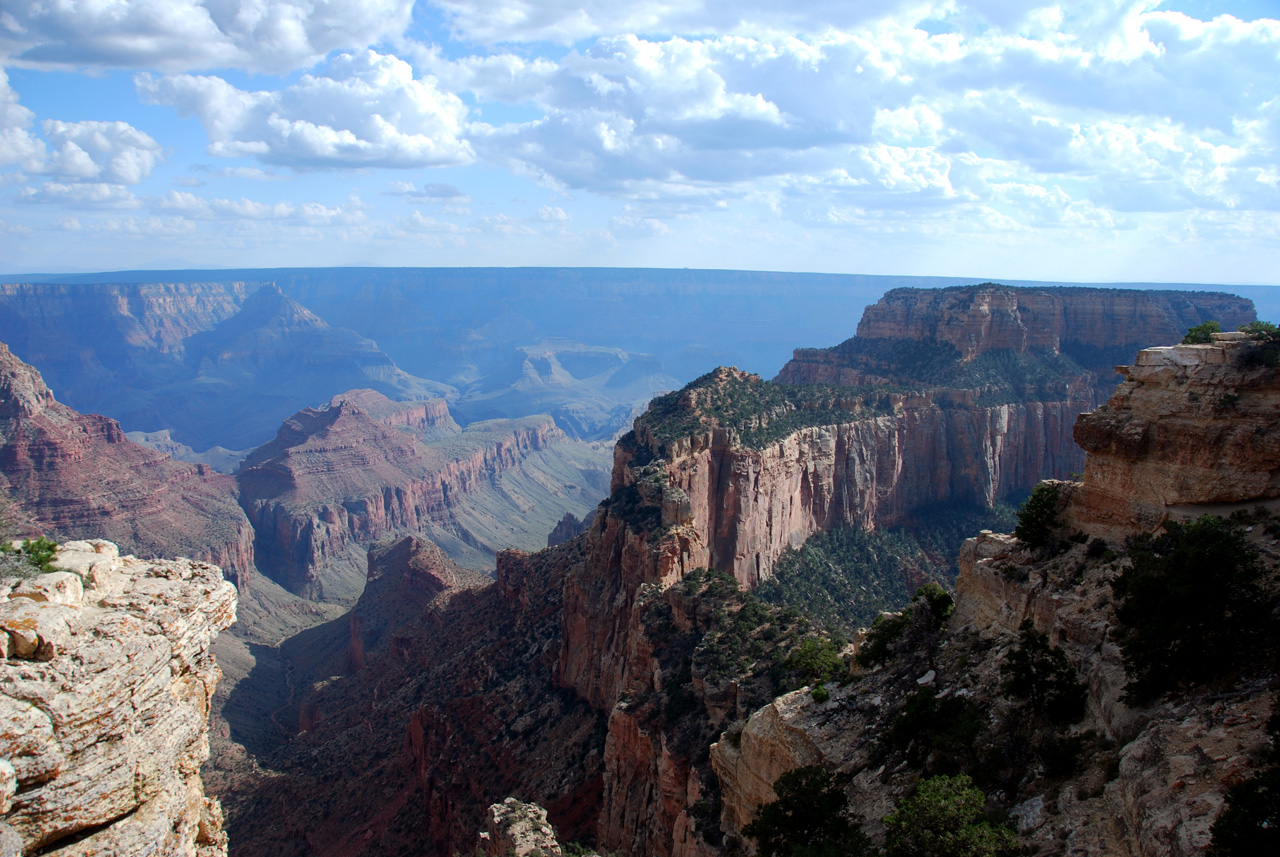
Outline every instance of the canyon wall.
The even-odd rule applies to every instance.
[[[1081,526],[1096,530],[1153,529],[1166,518],[1187,519],[1210,511],[1229,512],[1234,505],[1273,501],[1280,497],[1280,435],[1276,431],[1277,404],[1280,400],[1280,378],[1272,365],[1274,354],[1238,333],[1214,334],[1212,344],[1172,346],[1140,350],[1131,366],[1123,367],[1124,381],[1105,405],[1080,419],[1073,430],[1076,441],[1087,451],[1082,501],[1075,505]]]
[[[603,779],[604,715],[553,682],[561,642],[561,598],[566,570],[584,561],[583,538],[530,556],[513,550],[499,553],[495,580],[479,587],[421,541],[405,540],[379,546],[371,555],[369,587],[351,616],[300,635],[284,648],[295,659],[301,730],[291,741],[260,759],[269,776],[252,775],[227,783],[220,794],[227,808],[233,855],[263,855],[303,852],[320,857],[398,853],[448,855],[473,852],[489,806],[511,794],[543,805],[565,841],[590,839],[594,832]],[[358,638],[364,647],[359,661],[346,659]]]
[[[893,341],[894,351],[877,345],[799,353],[775,384],[848,386],[857,399],[837,401],[835,409],[849,412],[828,421],[805,415],[805,408],[832,407],[799,397],[789,406],[747,374],[721,368],[655,404],[616,448],[612,493],[590,532],[591,559],[567,576],[559,679],[610,716],[605,797],[599,827],[601,845],[637,854],[695,855],[708,847],[691,813],[706,785],[689,760],[671,752],[663,725],[632,716],[635,701],[662,689],[664,681],[643,617],[664,599],[674,607],[671,585],[701,566],[729,572],[747,589],[769,577],[778,554],[816,532],[845,524],[870,528],[910,523],[912,511],[939,502],[983,504],[1027,492],[1043,478],[1064,477],[1083,465],[1083,452],[1071,440],[1076,417],[1096,407],[1111,387],[1060,350],[1071,342],[1106,356],[1118,340],[1155,344],[1213,316],[1228,324],[1253,320],[1251,303],[1230,296],[1111,293],[1105,290],[1024,290],[1001,287],[972,287],[935,291],[900,290],[869,309],[859,330]],[[743,438],[786,419],[800,426],[749,444]],[[930,365],[911,361],[937,341],[955,348]],[[981,365],[975,388],[959,388],[954,379],[972,378]],[[1113,311],[1122,321],[1099,327],[1097,320]],[[1015,362],[1001,353],[1025,354]]]
[[[130,442],[115,421],[98,415],[82,415],[57,402],[38,372],[0,344],[0,482],[37,530],[53,538],[104,538],[118,543],[127,551],[146,556],[182,554],[217,564],[243,583],[254,566],[253,530],[237,502],[235,480],[203,465],[181,463]]]
[[[937,340],[953,345],[967,361],[987,351],[1036,349],[1067,352],[1075,356],[1123,349],[1126,361],[1135,350],[1156,343],[1179,342],[1188,329],[1210,319],[1219,321],[1225,331],[1255,320],[1253,302],[1233,295],[1208,292],[1072,288],[1014,288],[990,284],[939,289],[893,289],[865,311],[856,331],[859,339]],[[801,350],[806,357],[819,350]]]
[[[689,572],[708,566],[730,574],[746,589],[768,577],[780,552],[821,530],[844,524],[868,527],[909,524],[918,509],[940,502],[981,504],[1027,491],[1039,480],[1081,468],[1083,453],[1070,442],[1074,419],[1107,392],[1080,361],[1030,340],[1017,361],[1014,346],[975,350],[969,361],[947,340],[939,351],[903,338],[900,350],[832,352],[829,361],[799,359],[781,376],[795,384],[768,384],[737,370],[718,369],[675,394],[658,398],[615,449],[610,494],[583,535],[533,556],[501,553],[494,586],[453,598],[446,609],[402,621],[385,652],[364,655],[358,671],[301,687],[307,728],[267,761],[279,776],[261,785],[236,818],[244,856],[280,853],[283,836],[320,854],[371,854],[414,847],[439,856],[470,847],[487,805],[511,796],[547,805],[552,822],[577,836],[594,832],[601,848],[658,857],[707,857],[724,852],[741,825],[770,794],[775,775],[808,760],[865,766],[845,750],[866,755],[927,669],[910,664],[880,696],[855,687],[831,691],[856,722],[794,694],[783,699],[808,719],[786,742],[742,732],[742,759],[732,759],[733,741],[723,741],[710,758],[682,732],[672,699],[721,729],[746,716],[739,688],[680,673],[666,644],[697,625],[688,603]],[[997,650],[958,647],[937,688],[973,688],[998,673]],[[1114,705],[1114,660],[1091,708],[1120,740],[1133,725]],[[889,358],[914,352],[943,355],[945,371],[933,380],[894,369]],[[862,810],[875,823],[915,782],[903,773]],[[375,760],[357,775],[369,787],[334,789],[359,758]],[[340,806],[362,820],[353,830],[324,815]],[[581,763],[582,775],[559,768],[552,747]],[[1244,751],[1257,743],[1258,723],[1254,724],[1232,747]],[[1070,604],[1088,609],[1103,596],[1097,586]],[[986,373],[967,389],[956,382],[977,365]],[[806,376],[809,365],[862,373]],[[1113,804],[1094,802],[1085,811],[1096,822]],[[984,667],[966,679],[962,654]],[[759,719],[781,723],[791,716],[780,709]],[[998,592],[1016,603],[1020,592]]]
[[[1024,844],[1041,853],[1133,854],[1142,857],[1203,854],[1231,787],[1250,777],[1267,745],[1265,723],[1276,704],[1274,668],[1262,651],[1251,665],[1222,664],[1220,678],[1205,686],[1186,685],[1144,704],[1125,695],[1130,678],[1115,629],[1121,626],[1112,585],[1131,563],[1122,546],[1125,538],[1207,513],[1245,515],[1239,531],[1264,571],[1273,600],[1280,555],[1274,535],[1280,447],[1271,437],[1280,391],[1273,350],[1227,333],[1210,344],[1141,350],[1108,404],[1080,418],[1075,434],[1089,450],[1082,483],[1057,482],[1063,533],[1084,533],[1053,551],[1034,551],[1013,536],[984,532],[962,547],[953,614],[928,652],[905,652],[820,701],[805,689],[785,695],[753,714],[733,741],[722,740],[710,749],[721,789],[724,830],[740,831],[775,794],[772,785],[783,772],[814,764],[849,775],[848,791],[873,836],[884,835],[881,817],[908,794],[922,774],[879,750],[911,695],[930,687],[937,699],[962,697],[994,721],[1025,716],[1006,689],[1003,665],[1027,622],[1064,655],[1085,685],[1085,712],[1069,733],[1088,747],[1080,764],[1065,775],[1047,773],[1042,759],[1023,768],[1003,796]],[[997,735],[973,741],[979,748]]]
[[[238,474],[241,502],[256,532],[260,562],[287,589],[313,599],[353,600],[364,586],[364,546],[398,532],[425,534],[465,560],[468,553],[481,564],[504,545],[536,546],[564,511],[584,512],[603,493],[604,469],[594,448],[566,437],[548,416],[480,423],[458,432],[442,402],[396,404],[369,390],[337,396],[326,408],[301,410],[283,424],[275,440],[252,453]]]
[[[198,768],[207,756],[209,703],[220,674],[210,651],[211,639],[236,620],[236,591],[216,566],[190,560],[158,561],[119,556],[115,544],[98,540],[62,544],[54,560],[55,572],[0,581],[0,852],[17,855],[155,854],[159,857],[214,857],[228,853],[219,804],[205,795]]]

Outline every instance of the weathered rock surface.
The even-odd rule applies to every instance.
[[[585,520],[580,520],[570,512],[566,512],[564,517],[558,522],[547,538],[547,547],[554,547],[590,529],[591,520],[589,515]]]
[[[485,828],[480,835],[475,857],[562,857],[563,852],[547,819],[547,811],[536,804],[525,803],[512,798],[506,798],[503,802],[491,805],[485,820]]]
[[[919,774],[874,750],[912,691],[924,682],[942,696],[965,697],[997,719],[1010,716],[999,667],[1027,620],[1067,656],[1087,686],[1087,711],[1071,734],[1104,739],[1092,762],[1059,782],[1047,774],[1031,778],[1025,793],[1007,795],[1025,843],[1041,854],[1193,855],[1203,853],[1229,787],[1247,778],[1267,740],[1263,726],[1276,703],[1274,677],[1251,679],[1228,691],[1205,689],[1135,708],[1124,697],[1127,677],[1120,649],[1111,632],[1117,623],[1111,584],[1130,560],[1078,544],[1051,558],[1036,555],[1014,537],[985,532],[963,544],[953,616],[930,661],[893,662],[818,702],[803,691],[784,696],[752,715],[738,736],[712,746],[712,762],[721,783],[723,827],[739,831],[773,795],[770,785],[781,773],[812,763],[849,774],[855,809],[869,821],[868,832],[880,836],[879,819],[911,788]],[[1239,358],[1251,345],[1227,335],[1214,344],[1142,350],[1108,405],[1080,418],[1075,434],[1088,449],[1083,483],[1057,483],[1067,528],[1116,541],[1168,519],[1254,506],[1276,497],[1270,474],[1280,471],[1280,447],[1268,440],[1280,399],[1276,371]],[[1247,536],[1274,578],[1280,559],[1275,539],[1261,527],[1251,527]],[[1234,396],[1228,409],[1219,404],[1224,395]]]
[[[366,389],[337,397],[324,409],[304,409],[285,422],[275,440],[253,452],[238,474],[242,503],[255,528],[262,565],[286,588],[310,598],[352,602],[365,583],[365,545],[395,534],[425,534],[463,560],[482,566],[503,546],[537,547],[556,519],[567,511],[585,514],[604,492],[603,450],[568,438],[546,417],[474,424],[457,433],[440,402],[404,407]]]
[[[181,463],[128,441],[116,421],[96,415],[83,415],[57,402],[38,372],[0,344],[0,483],[36,528],[52,538],[104,538],[118,543],[127,551],[146,556],[182,554],[219,565],[243,581],[254,564],[252,527],[237,503],[235,481],[205,466]]]
[[[49,855],[139,854],[208,857],[227,854],[218,802],[206,798],[198,769],[208,754],[209,703],[220,674],[209,648],[213,637],[236,620],[236,593],[217,567],[192,560],[156,561],[119,556],[115,544],[95,539],[61,545],[53,564],[65,570],[21,581],[5,580],[0,601],[0,638],[4,638],[7,658],[0,662],[0,802],[0,841],[17,836],[23,853]]]
[[[1235,335],[1217,335],[1211,344],[1150,348],[1139,352],[1130,367],[1122,367],[1125,380],[1106,404],[1077,421],[1074,439],[1088,452],[1082,495],[1071,507],[1080,525],[1095,530],[1153,529],[1165,518],[1186,519],[1210,511],[1229,512],[1232,505],[1268,502],[1280,498],[1280,433],[1276,428],[1280,412],[1280,377],[1273,367],[1251,365],[1250,356],[1258,346]]]

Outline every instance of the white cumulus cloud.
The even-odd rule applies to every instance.
[[[231,67],[277,73],[311,65],[335,50],[361,49],[403,33],[410,20],[414,0],[41,0],[17,0],[5,3],[0,18],[0,53],[27,64],[77,68],[92,67],[156,68],[167,72]]]
[[[52,151],[42,171],[67,178],[102,181],[119,184],[137,184],[148,176],[161,156],[161,146],[147,134],[122,121],[107,122],[100,121],[65,122],[57,120],[45,120],[42,124],[44,135],[52,145]]]
[[[458,96],[440,90],[432,77],[415,78],[409,64],[395,57],[366,51],[336,56],[321,74],[302,76],[297,83],[276,91],[243,91],[217,76],[178,75],[155,78],[144,74],[135,79],[138,90],[147,101],[176,108],[181,115],[200,117],[209,139],[209,154],[228,157],[252,156],[264,163],[302,169],[357,167],[411,168],[468,163],[475,157],[463,133],[467,108]]]

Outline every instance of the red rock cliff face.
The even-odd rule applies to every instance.
[[[274,773],[224,794],[233,853],[242,857],[305,853],[321,857],[371,857],[388,854],[452,855],[472,852],[488,806],[514,794],[547,807],[550,820],[566,841],[589,839],[595,829],[602,785],[602,749],[606,743],[604,715],[553,681],[561,640],[560,610],[565,570],[584,561],[580,539],[530,556],[514,551],[498,554],[497,579],[477,588],[429,546],[407,540],[378,549],[370,564],[371,584],[354,615],[362,615],[365,634],[382,620],[381,642],[369,642],[366,664],[338,680],[321,665],[294,674],[326,676],[305,696],[306,730],[266,761]],[[315,652],[323,627],[309,631],[286,646]],[[414,599],[428,609],[409,610]],[[346,634],[341,619],[332,630]]]
[[[255,528],[264,567],[272,569],[279,582],[296,593],[315,599],[355,597],[363,586],[363,549],[357,557],[353,550],[390,534],[458,528],[458,513],[474,495],[489,489],[506,472],[519,468],[530,455],[567,440],[548,416],[500,422],[471,429],[440,444],[425,444],[415,433],[398,430],[396,426],[423,425],[444,407],[442,402],[400,409],[373,391],[361,391],[362,396],[340,395],[326,409],[304,409],[285,422],[274,441],[254,452],[238,475],[244,508]],[[430,427],[453,425],[446,412]],[[366,409],[372,403],[390,424]],[[352,557],[347,570],[340,560]]]
[[[101,538],[117,542],[123,550],[146,556],[178,554],[219,564],[243,585],[254,563],[253,532],[237,503],[235,481],[204,466],[181,463],[128,441],[117,422],[98,415],[82,415],[58,403],[38,372],[12,355],[6,346],[0,343],[0,478],[23,512],[41,530],[53,538]]]
[[[641,618],[674,582],[696,567],[711,567],[731,573],[747,589],[770,576],[778,554],[816,532],[842,525],[873,527],[907,523],[915,509],[938,502],[991,503],[1082,468],[1083,452],[1072,441],[1072,427],[1080,413],[1094,409],[1101,396],[1094,374],[1057,355],[1065,341],[1105,354],[1114,336],[1150,344],[1201,322],[1208,312],[1230,324],[1252,319],[1251,303],[1218,295],[1183,305],[1168,296],[1152,300],[1146,293],[1097,294],[1103,290],[1072,290],[1069,296],[987,288],[888,295],[858,327],[877,336],[932,339],[954,344],[963,362],[990,351],[1042,352],[1056,376],[1013,392],[1017,402],[986,404],[990,391],[927,383],[849,362],[838,350],[799,353],[779,376],[779,382],[857,386],[912,383],[918,393],[885,393],[882,411],[797,429],[774,441],[749,446],[708,411],[695,416],[703,428],[662,443],[645,418],[616,447],[612,494],[587,536],[588,561],[567,576],[559,679],[601,710],[610,711],[604,798],[599,828],[602,845],[632,854],[695,855],[710,847],[691,834],[690,809],[702,789],[687,762],[669,748],[669,735],[647,730],[630,712],[631,702],[660,689],[661,682]],[[744,374],[722,369],[696,383],[707,386],[749,381]],[[685,396],[695,410],[700,393]]]

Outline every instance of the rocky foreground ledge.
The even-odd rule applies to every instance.
[[[66,543],[58,549],[53,572],[0,581],[0,823],[0,857],[38,853],[42,855],[126,855],[214,857],[228,852],[219,803],[205,796],[198,769],[208,755],[209,703],[221,674],[209,648],[215,635],[236,621],[236,591],[215,565],[185,559],[162,561],[120,557],[115,543],[96,540]]]

